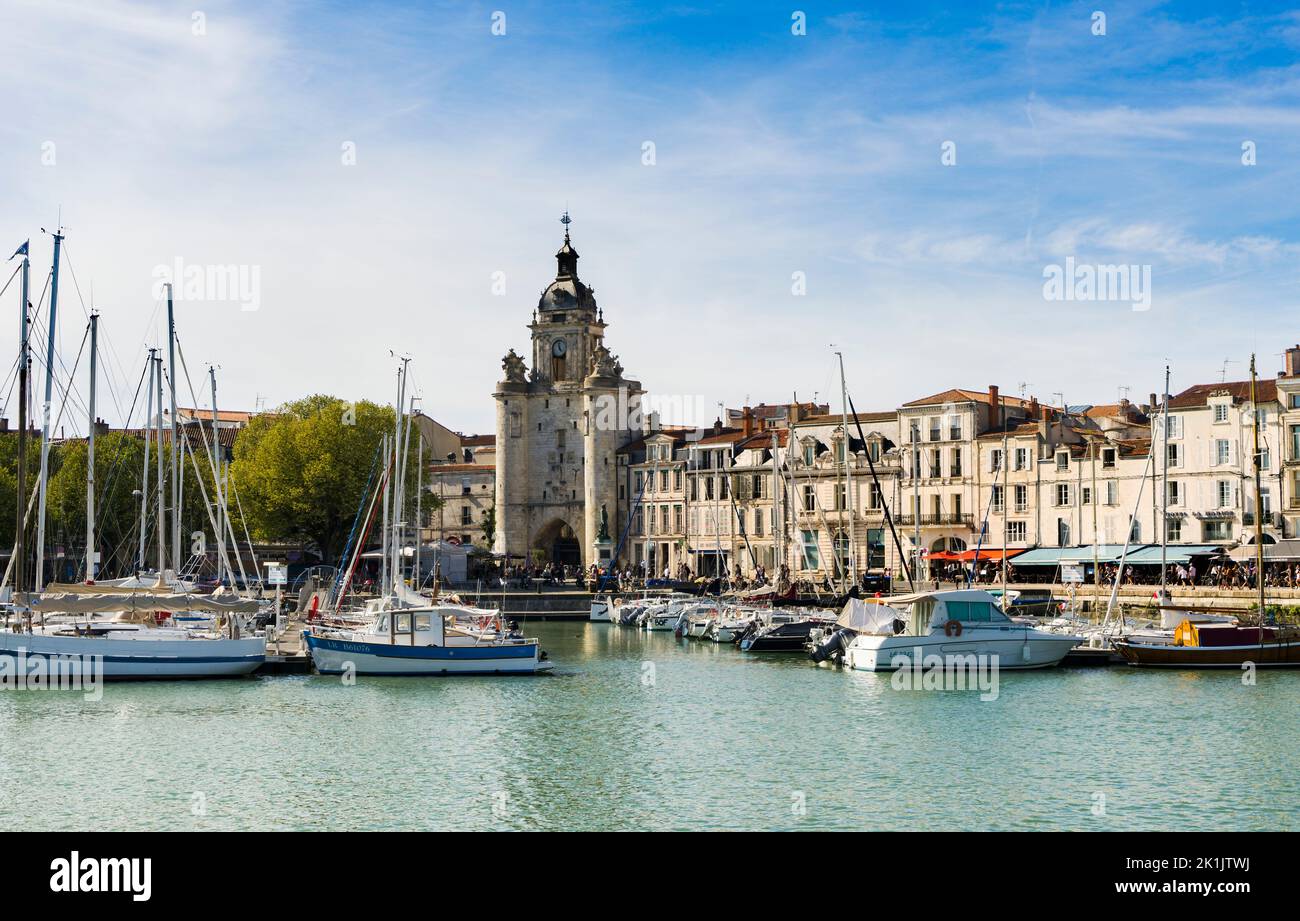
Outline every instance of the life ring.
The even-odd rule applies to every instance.
[[[945,635],[951,637],[960,637],[962,633],[962,625],[960,621],[956,620],[950,620],[945,623],[944,628]]]

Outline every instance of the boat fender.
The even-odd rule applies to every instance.
[[[960,637],[962,633],[962,625],[960,621],[954,620],[950,620],[944,624],[945,635],[951,637]]]

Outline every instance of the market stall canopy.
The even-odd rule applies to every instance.
[[[1168,564],[1185,564],[1194,557],[1215,555],[1221,553],[1223,549],[1220,545],[1168,545],[1164,550],[1164,558]],[[1150,545],[1129,553],[1126,559],[1126,563],[1159,565],[1162,557],[1162,548],[1158,545]]]
[[[1264,563],[1300,562],[1300,539],[1284,539],[1272,544],[1264,544]],[[1258,559],[1258,547],[1252,543],[1235,548],[1228,554],[1231,559],[1238,562],[1250,562]]]
[[[1068,564],[1091,563],[1094,559],[1094,547],[1089,546],[1062,548],[1040,548],[1027,551],[1014,559],[1014,566],[1052,566],[1064,563]],[[1117,562],[1124,550],[1123,544],[1097,545],[1095,556],[1098,562],[1105,563]],[[1143,545],[1130,545],[1129,550],[1129,558]]]

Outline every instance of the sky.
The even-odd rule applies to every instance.
[[[512,347],[527,355],[530,314],[553,273],[567,208],[580,269],[610,322],[606,340],[631,375],[662,398],[730,405],[818,398],[839,408],[838,350],[856,406],[877,411],[956,386],[1095,405],[1158,391],[1168,363],[1174,388],[1247,376],[1252,351],[1266,377],[1282,368],[1282,350],[1300,340],[1296,306],[1300,241],[1300,12],[1254,3],[769,4],[533,3],[259,3],[6,0],[0,4],[0,247],[31,239],[33,301],[44,288],[59,220],[67,233],[57,322],[60,361],[72,368],[91,306],[101,311],[101,415],[122,422],[150,348],[165,338],[158,272],[236,265],[254,298],[204,283],[176,301],[178,332],[199,406],[208,406],[206,367],[216,365],[221,408],[268,408],[315,392],[392,402],[397,354],[408,355],[423,410],[458,431],[491,432],[502,356]],[[1068,267],[1073,294],[1081,266],[1127,266],[1148,298],[1045,297],[1046,276]],[[84,429],[85,366],[78,369],[65,425]],[[0,351],[17,354],[17,316],[0,324]],[[0,298],[0,313],[18,306],[16,281]]]

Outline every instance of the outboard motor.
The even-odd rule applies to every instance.
[[[854,632],[847,628],[841,628],[831,634],[813,647],[810,652],[810,658],[817,663],[829,660],[834,660],[843,655],[844,649]]]

